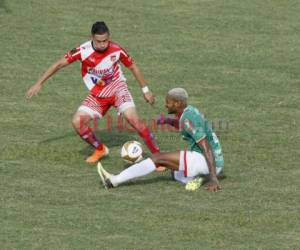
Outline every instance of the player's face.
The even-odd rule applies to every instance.
[[[107,33],[103,33],[105,34],[96,34],[92,36],[93,46],[95,50],[102,52],[106,50],[109,44],[109,34]]]
[[[167,96],[165,100],[166,101],[165,106],[167,109],[168,114],[176,114],[177,112],[177,108],[176,101],[175,101],[169,97]]]

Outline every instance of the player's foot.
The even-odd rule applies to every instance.
[[[104,144],[103,147],[100,151],[100,149],[96,149],[93,154],[86,159],[86,162],[89,163],[95,163],[105,156],[107,156],[109,154],[109,150]]]
[[[113,175],[109,173],[105,170],[100,162],[98,162],[97,167],[98,173],[102,182],[103,186],[107,189],[109,189],[115,187],[112,183],[110,179],[112,176]]]
[[[162,166],[157,166],[159,167],[156,167],[155,171],[158,172],[163,172],[167,170],[167,168]]]
[[[202,184],[204,180],[205,179],[201,177],[197,177],[199,178],[196,178],[190,181],[186,184],[185,189],[190,191],[194,191],[198,189],[199,189]]]

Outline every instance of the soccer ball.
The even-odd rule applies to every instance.
[[[143,156],[142,155],[143,151],[141,143],[140,143],[136,141],[127,141],[122,147],[121,152],[121,156],[125,162],[130,163],[135,163],[141,160],[142,160]]]

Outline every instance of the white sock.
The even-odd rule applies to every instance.
[[[156,167],[153,161],[149,158],[142,161],[131,166],[123,171],[118,175],[113,175],[115,176],[110,177],[110,180],[114,186],[116,186],[129,180],[139,177],[144,176],[152,172],[156,169]]]
[[[185,184],[190,181],[194,179],[194,177],[185,177],[184,175],[184,171],[178,170],[180,171],[174,171],[174,178],[175,180],[180,182],[184,184]]]

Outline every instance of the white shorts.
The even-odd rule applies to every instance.
[[[174,171],[174,179],[180,182],[185,183],[195,178],[196,176],[201,175],[208,175],[209,171],[207,163],[205,157],[200,153],[193,151],[180,151],[180,156],[179,171]],[[223,168],[218,167],[220,168],[216,168],[216,174],[219,175]]]

